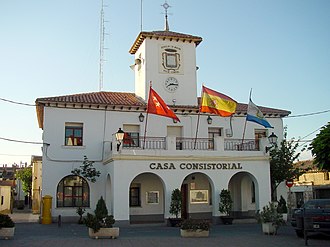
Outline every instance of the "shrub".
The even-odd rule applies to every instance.
[[[170,206],[169,213],[176,216],[177,219],[180,212],[181,212],[182,200],[182,195],[181,191],[177,188],[172,191],[171,198],[171,202]]]
[[[284,200],[283,196],[281,196],[279,202],[278,201],[278,206],[277,208],[278,212],[284,214],[282,213],[287,213],[288,211],[288,210],[285,199]]]
[[[15,224],[9,215],[5,214],[0,214],[0,229],[3,228],[7,228],[14,227],[15,225]]]
[[[230,191],[223,188],[220,194],[220,198],[219,209],[220,213],[223,213],[229,216],[230,212],[232,209],[233,201],[231,197]]]
[[[187,219],[188,220],[184,220],[181,225],[181,229],[184,230],[194,231],[201,230],[209,230],[210,226],[209,222],[203,220]]]
[[[282,214],[278,212],[277,208],[274,202],[269,202],[269,204],[263,207],[262,211],[258,212],[257,213],[256,217],[257,217],[258,222],[263,223],[272,223],[276,226],[279,227],[279,226],[284,224],[284,222]]]
[[[102,197],[101,197],[98,202],[95,210],[94,211],[95,215],[88,213],[87,212],[87,216],[84,220],[85,225],[90,228],[92,228],[94,232],[98,232],[100,228],[111,228],[115,222],[113,215],[108,215],[108,211],[105,202]]]

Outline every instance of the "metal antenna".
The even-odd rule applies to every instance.
[[[104,58],[104,38],[105,34],[104,15],[104,5],[103,0],[101,0],[101,4],[100,23],[100,49],[99,68],[99,91],[102,91],[103,87],[103,74]]]
[[[172,7],[167,3],[167,0],[164,1],[166,2],[162,5],[161,5],[165,10],[165,31],[169,31],[168,16],[168,8]]]
[[[141,4],[140,2],[141,8],[140,7],[141,14],[141,18],[140,16],[141,20],[140,18],[141,24],[141,33],[143,29],[143,1],[141,0]]]

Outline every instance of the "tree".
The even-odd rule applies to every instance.
[[[270,151],[270,166],[271,188],[271,192],[272,200],[276,202],[276,190],[279,184],[284,181],[289,179],[293,179],[297,177],[303,173],[303,170],[299,167],[292,165],[298,158],[300,154],[295,151],[298,147],[298,143],[294,139],[286,140],[287,135],[286,128],[284,131],[284,138],[281,142],[279,146],[275,145]]]
[[[93,165],[96,162],[92,161],[89,161],[87,157],[88,156],[84,156],[84,160],[82,166],[81,164],[80,168],[76,168],[70,172],[75,175],[84,177],[85,178],[89,181],[93,183],[96,182],[96,177],[99,177],[101,173],[94,168]]]
[[[179,213],[180,215],[182,204],[182,195],[181,191],[177,188],[173,190],[171,196],[171,202],[169,212],[170,214],[175,215],[176,218],[178,218]]]
[[[320,132],[313,140],[309,148],[312,152],[312,154],[314,157],[314,162],[318,167],[319,169],[323,170],[330,170],[330,122],[328,122],[328,124],[322,127],[321,131]]]
[[[29,194],[31,192],[32,188],[32,167],[28,167],[17,170],[16,174],[16,178],[20,179],[22,182],[22,190],[27,194]]]
[[[25,194],[28,195],[29,202],[30,204],[30,198],[32,187],[32,167],[30,166],[31,167],[26,167],[16,171],[16,178],[21,180],[22,182],[22,189]]]

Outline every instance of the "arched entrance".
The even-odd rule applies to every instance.
[[[247,172],[239,172],[232,177],[229,182],[229,186],[228,187],[231,193],[233,200],[233,214],[235,218],[254,217],[256,209],[259,205],[259,200],[258,185],[257,181],[253,175]]]
[[[129,188],[129,219],[131,224],[140,223],[151,223],[164,222],[164,206],[165,202],[164,189],[164,183],[160,177],[152,173],[142,173],[135,177],[132,181]]]
[[[185,219],[189,218],[196,219],[212,219],[212,196],[214,188],[213,189],[213,184],[211,184],[208,176],[202,173],[193,173],[187,176],[186,176],[181,186],[182,196],[183,197],[182,204],[182,208],[181,217]]]

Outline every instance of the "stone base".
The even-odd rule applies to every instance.
[[[270,235],[275,235],[277,234],[277,230],[276,226],[272,223],[270,222],[266,222],[268,223],[262,223],[262,229],[263,233]]]
[[[14,237],[15,227],[8,228],[4,227],[0,229],[0,238],[3,239],[12,239]]]
[[[196,238],[201,237],[208,237],[209,235],[209,231],[203,230],[199,230],[195,231],[187,230],[180,229],[181,237],[192,237]]]
[[[115,227],[111,228],[102,228],[98,230],[100,231],[94,232],[95,231],[91,228],[89,228],[89,237],[92,238],[96,239],[101,238],[110,238],[114,239],[118,237],[119,235],[119,229],[118,227]]]

